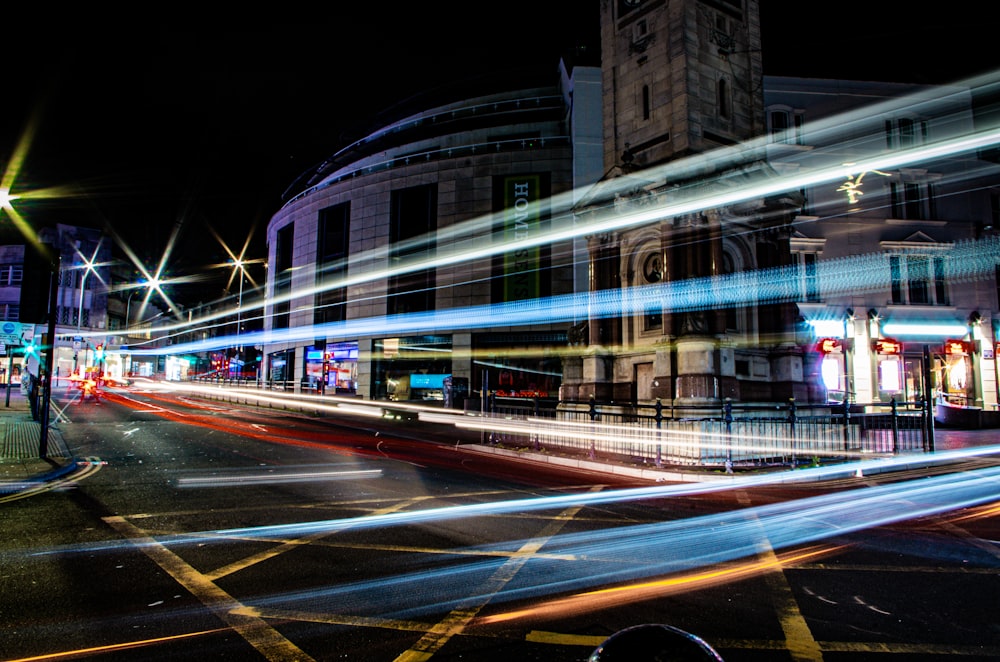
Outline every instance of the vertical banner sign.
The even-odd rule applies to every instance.
[[[541,182],[538,174],[506,177],[504,183],[504,238],[506,242],[515,242],[533,238],[540,232],[540,192]],[[541,246],[531,246],[529,247],[518,247],[504,254],[503,274],[504,278],[504,301],[512,301],[537,298],[541,296]]]

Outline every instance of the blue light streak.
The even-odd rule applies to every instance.
[[[530,559],[530,581],[513,581],[498,595],[469,596],[468,587],[478,585],[506,561],[506,555],[520,548],[526,541],[512,541],[467,549],[477,560],[470,563],[373,580],[268,597],[255,602],[257,606],[334,600],[338,610],[350,609],[352,604],[371,604],[370,593],[393,596],[391,612],[385,617],[404,618],[458,608],[462,604],[479,600],[495,603],[536,599],[630,581],[644,580],[752,557],[761,551],[762,546],[780,550],[845,536],[853,532],[944,513],[996,501],[1000,496],[1000,468],[988,468],[843,492],[676,521],[609,528],[601,531],[563,534],[549,540],[541,557]],[[539,500],[556,507],[569,503],[559,497]],[[580,499],[592,504],[609,495],[596,494]],[[997,559],[983,555],[983,562],[997,566]],[[501,555],[482,560],[483,553]]]
[[[752,184],[724,183],[708,192],[698,187],[678,188],[667,203],[629,213],[606,212],[577,218],[573,209],[575,195],[561,194],[548,202],[552,210],[551,230],[521,241],[494,243],[488,230],[495,220],[492,214],[437,232],[435,257],[384,268],[384,249],[352,255],[348,277],[242,306],[243,314],[285,301],[304,300],[328,289],[383,281],[390,276],[455,265],[517,249],[557,243],[597,233],[619,230],[707,209],[739,204],[812,186],[841,181],[847,172],[889,170],[942,158],[958,156],[1000,144],[1000,128],[969,132],[959,116],[952,122],[949,118],[969,90],[948,87],[933,94],[922,92],[807,125],[803,130],[810,144],[841,140],[844,135],[862,136],[840,143],[835,154],[820,153],[811,159],[819,165],[804,164],[795,173]],[[694,308],[755,300],[753,286],[765,283],[772,290],[769,301],[787,300],[792,274],[762,273],[736,275],[756,282],[711,283],[707,288],[692,287],[671,293],[682,306],[692,298],[702,303],[687,303]],[[743,144],[679,160],[641,173],[646,180],[670,182],[747,163],[747,155],[759,151],[762,159],[768,140],[764,137]],[[947,135],[942,140],[886,153],[880,114],[913,106],[923,114],[936,113],[942,117],[934,135]],[[329,329],[331,336],[349,337],[416,332],[446,328],[480,328],[436,317],[408,323],[393,318],[373,318],[367,325],[360,319],[355,327]],[[539,305],[556,316],[540,318],[555,323],[585,319],[579,312],[584,302],[543,301]],[[328,327],[303,327],[283,333],[273,332],[244,342],[283,343],[319,337]],[[232,337],[172,346],[171,350],[140,350],[150,354],[208,351],[233,345]],[[165,334],[233,316],[235,310],[222,310],[189,323],[158,328]],[[865,269],[867,260],[846,259],[821,263],[821,280],[834,268]],[[970,89],[995,89],[997,82],[986,76],[966,82]],[[851,167],[842,164],[843,150],[851,149]],[[497,309],[486,327],[509,310]],[[611,181],[607,193],[612,196],[614,187],[628,185]],[[635,294],[638,299],[659,298],[656,294]],[[774,291],[780,280],[785,282],[777,299]],[[726,292],[743,291],[742,297],[724,296]],[[830,292],[846,291],[835,284]],[[995,245],[986,249],[995,258]],[[600,292],[589,296],[601,298]]]
[[[655,284],[623,290],[617,289],[503,303],[352,320],[327,324],[242,333],[239,340],[246,344],[266,344],[289,343],[321,337],[349,338],[427,333],[457,328],[472,329],[551,323],[573,322],[588,317],[607,317],[645,311],[650,305],[677,312],[716,307],[798,301],[800,272],[793,266]],[[890,283],[889,255],[873,253],[818,262],[818,276],[827,294],[886,291]],[[992,274],[1000,260],[1000,237],[957,242],[954,248],[942,254],[947,257],[944,276],[953,284],[969,282]],[[177,354],[230,347],[236,340],[234,335],[158,348],[137,348],[131,351],[137,355]]]

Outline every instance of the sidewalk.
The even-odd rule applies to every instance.
[[[72,468],[74,461],[60,432],[50,424],[48,429],[47,458],[40,458],[41,423],[32,419],[28,399],[21,394],[19,385],[12,383],[8,401],[6,384],[0,384],[0,494],[9,490],[11,484],[40,481],[62,474]]]

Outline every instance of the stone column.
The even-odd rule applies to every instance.
[[[598,401],[611,401],[613,394],[612,351],[621,344],[621,311],[611,314],[599,309],[593,309],[588,313],[589,347],[582,357],[582,380],[578,389],[578,398],[585,399],[592,397]],[[605,291],[621,292],[620,271],[621,258],[619,237],[614,234],[588,236],[588,246],[590,254],[590,294],[596,303],[599,294]]]
[[[718,404],[723,396],[720,381],[721,374],[718,351],[720,343],[719,334],[724,332],[724,315],[720,316],[715,302],[706,297],[706,301],[695,301],[689,309],[674,313],[671,325],[676,336],[677,372],[674,399],[676,406],[698,406]],[[672,266],[669,270],[672,281],[691,284],[719,275],[722,268],[721,229],[718,213],[705,213],[676,218],[671,247]],[[710,287],[702,290],[710,293]]]

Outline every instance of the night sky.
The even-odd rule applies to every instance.
[[[25,215],[35,226],[58,222],[115,228],[149,266],[158,262],[172,233],[179,232],[179,245],[169,259],[172,274],[196,271],[227,258],[210,227],[238,254],[249,236],[253,238],[246,257],[263,257],[267,219],[281,206],[281,195],[298,175],[364,132],[379,113],[424,91],[489,72],[556,66],[560,55],[581,44],[596,48],[599,0],[508,0],[504,2],[332,3],[318,13],[292,3],[278,5],[288,16],[225,16],[183,11],[174,5],[148,6],[136,15],[22,16],[5,20],[0,44],[5,80],[0,105],[0,166],[7,165],[28,123],[34,121],[34,138],[16,184],[24,188],[69,186],[77,195],[25,208]],[[839,3],[762,0],[765,74],[941,83],[992,70],[1000,61],[994,42],[995,21],[969,10],[932,18],[905,2]],[[226,273],[219,269],[220,282],[188,296],[207,301],[222,293]],[[988,2],[952,2],[949,7],[983,8]]]

